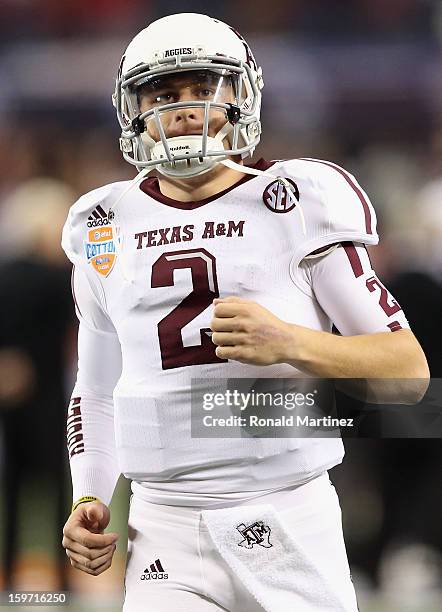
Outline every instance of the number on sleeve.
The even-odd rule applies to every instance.
[[[367,288],[370,292],[374,292],[377,286],[380,290],[379,304],[387,316],[389,317],[401,310],[401,306],[399,304],[391,295],[388,291],[383,285],[377,278],[373,276],[366,281]],[[391,298],[391,304],[388,302],[389,298]]]

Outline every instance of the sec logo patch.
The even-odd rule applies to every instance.
[[[276,180],[269,184],[265,189],[263,193],[263,201],[268,209],[276,213],[286,213],[291,211],[296,205],[297,201],[299,201],[299,190],[295,182],[289,179],[285,179],[291,185],[293,194],[295,197],[294,199],[291,194],[287,189],[280,181]]]

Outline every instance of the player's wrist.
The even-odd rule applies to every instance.
[[[94,502],[102,503],[100,499],[95,496],[89,495],[87,496],[83,496],[79,498],[74,502],[73,501],[71,512],[72,513],[81,505],[85,503]]]
[[[289,330],[290,340],[284,345],[284,358],[282,361],[302,370],[308,370],[313,358],[313,350],[316,343],[320,342],[319,336],[324,333],[319,331],[310,329],[296,324],[289,324],[290,332]]]

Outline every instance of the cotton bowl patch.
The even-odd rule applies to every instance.
[[[114,265],[116,257],[115,252],[115,243],[113,237],[113,230],[111,226],[105,226],[100,228],[92,229],[88,231],[88,239],[85,243],[85,247],[87,259],[92,265],[96,271],[106,277],[111,271]]]

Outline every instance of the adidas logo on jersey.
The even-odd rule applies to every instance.
[[[167,580],[169,575],[165,572],[159,559],[158,559],[153,563],[151,564],[149,568],[146,568],[141,576],[140,580]]]
[[[110,210],[108,214],[104,210],[99,204],[93,211],[91,215],[88,218],[87,227],[96,227],[100,226],[109,225],[113,217],[113,214]]]

